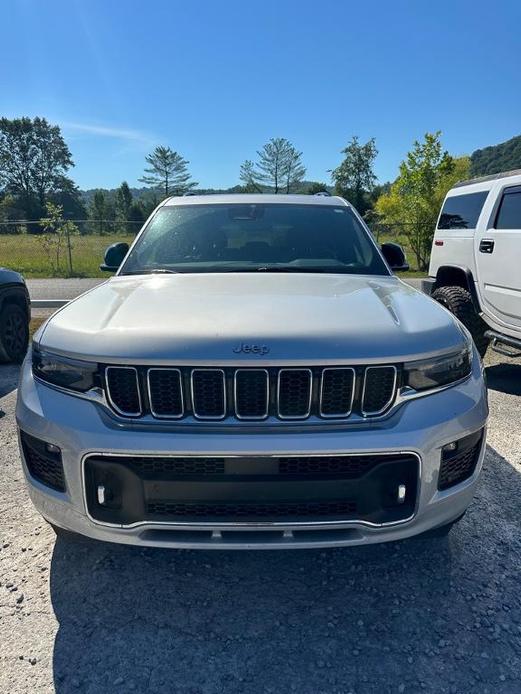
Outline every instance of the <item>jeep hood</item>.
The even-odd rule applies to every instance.
[[[424,357],[460,348],[465,340],[457,321],[442,307],[394,277],[322,274],[228,273],[156,275],[115,277],[76,299],[55,314],[36,338],[43,349],[80,358],[110,363],[219,364],[246,362],[250,365],[273,361],[278,364],[344,363],[350,361],[400,361]],[[260,352],[243,351],[234,352],[241,345],[262,345]]]

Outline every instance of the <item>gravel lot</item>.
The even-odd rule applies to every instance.
[[[294,692],[306,694],[409,692],[521,692],[521,501],[521,366],[489,360],[488,373],[492,414],[485,468],[478,494],[464,519],[445,540],[418,539],[396,544],[344,550],[276,552],[211,552],[143,550],[86,542],[59,541],[29,504],[19,465],[14,422],[16,368],[0,366],[0,691],[15,694],[23,692],[157,692],[187,694]]]

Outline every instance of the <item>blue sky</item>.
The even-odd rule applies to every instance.
[[[302,152],[308,179],[328,180],[327,170],[339,164],[341,147],[355,134],[363,140],[375,136],[379,151],[375,170],[381,181],[395,178],[399,163],[415,139],[427,131],[442,130],[444,145],[458,155],[521,134],[521,1],[395,0],[368,2],[285,0],[254,2],[230,0],[147,0],[4,0],[0,33],[0,113],[7,116],[40,115],[61,126],[76,163],[71,175],[82,188],[116,186],[124,179],[136,186],[144,165],[144,156],[157,144],[168,144],[188,159],[193,176],[206,188],[237,184],[240,162],[251,157],[270,137],[287,137]]]

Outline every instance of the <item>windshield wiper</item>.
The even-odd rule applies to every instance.
[[[130,275],[153,274],[180,274],[179,271],[163,268],[154,268],[150,269],[144,269],[136,271],[124,272],[119,275]]]

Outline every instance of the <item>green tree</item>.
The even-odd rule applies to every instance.
[[[286,165],[284,173],[286,193],[287,194],[294,191],[302,182],[306,173],[306,169],[302,162],[302,153],[297,151],[290,143],[286,155]]]
[[[239,176],[242,186],[243,193],[256,193],[263,191],[257,182],[256,177],[255,166],[252,160],[246,160],[241,164]]]
[[[181,195],[197,187],[198,183],[192,180],[187,167],[189,163],[178,153],[165,146],[157,146],[151,154],[146,156],[146,161],[150,166],[145,169],[145,175],[139,180],[144,183],[163,190],[165,197],[172,195]]]
[[[73,182],[65,175],[73,163],[70,152],[61,134],[59,126],[50,125],[46,119],[37,117],[33,119],[24,117],[14,119],[0,118],[0,187],[17,197],[20,205],[29,219],[39,216],[43,210],[47,201],[52,194],[74,189]]]
[[[61,270],[61,255],[63,249],[67,252],[68,276],[73,276],[73,271],[72,250],[73,246],[71,237],[79,233],[78,228],[72,221],[64,219],[62,207],[53,203],[49,202],[46,205],[46,210],[47,216],[39,220],[44,231],[45,232],[37,237],[48,257],[53,274],[59,274]]]
[[[301,155],[286,138],[273,138],[257,152],[259,159],[256,166],[255,180],[262,182],[274,189],[274,193],[278,194],[282,189],[288,192],[291,187],[301,181],[305,173],[305,169],[301,162]]]
[[[73,184],[69,189],[52,193],[49,197],[49,201],[54,203],[56,205],[60,205],[63,209],[63,216],[69,219],[76,220],[85,219],[87,216],[87,211],[80,191],[77,186]]]
[[[104,191],[100,190],[95,190],[88,212],[88,216],[90,223],[90,229],[97,233],[102,234],[106,231],[107,208],[106,197]]]
[[[312,195],[322,192],[328,192],[328,186],[326,183],[315,181],[310,182],[306,191],[307,194]]]
[[[458,179],[468,177],[470,162],[468,156],[456,160],[441,146],[441,132],[433,133],[427,133],[422,142],[415,141],[412,149],[400,165],[400,173],[389,192],[381,196],[376,203],[376,210],[382,222],[401,231],[405,236],[415,256],[418,270],[427,270],[434,231],[442,200],[446,193]]]
[[[133,201],[133,197],[127,182],[125,180],[116,191],[115,198],[115,214],[116,224],[119,224],[123,231],[127,231],[128,227],[127,223],[129,219],[129,213]]]
[[[331,172],[331,176],[334,183],[336,194],[340,195],[354,204],[360,214],[364,214],[369,207],[369,196],[376,183],[376,176],[373,170],[374,161],[378,153],[374,137],[364,144],[360,144],[358,137],[354,135],[350,142],[341,152],[345,156],[340,165]]]
[[[139,202],[133,202],[129,209],[128,216],[128,231],[131,233],[137,233],[143,224],[145,220],[145,213],[142,206]]]

